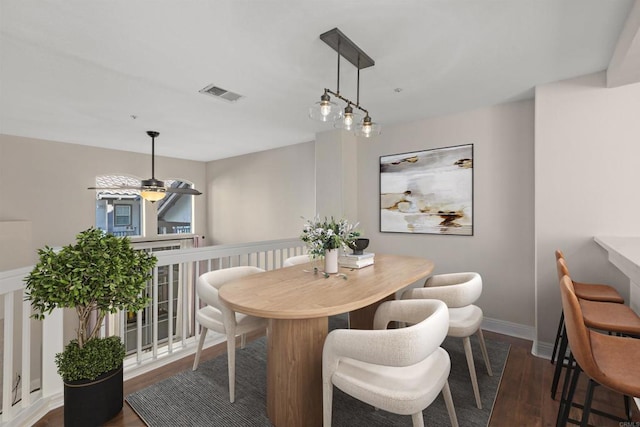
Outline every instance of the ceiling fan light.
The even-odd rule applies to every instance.
[[[141,187],[146,187],[152,190],[158,187],[163,187],[164,189],[164,182],[156,179],[154,178],[149,178],[151,179],[142,180],[141,183]]]
[[[158,180],[154,178],[149,179],[141,181],[141,187],[140,194],[142,198],[153,203],[154,202],[161,200],[166,196],[166,189],[163,181]]]
[[[142,198],[153,203],[163,199],[166,195],[166,190],[163,188],[157,188],[153,189],[144,189],[140,191],[140,194]]]

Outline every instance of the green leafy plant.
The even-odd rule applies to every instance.
[[[98,377],[102,374],[117,368],[121,365],[125,355],[125,348],[119,337],[114,336],[105,338],[94,338],[86,342],[83,348],[80,348],[77,340],[73,340],[67,345],[62,353],[58,353],[55,358],[55,362],[62,377],[65,382],[69,382],[87,379],[92,380]]]
[[[145,307],[150,301],[143,293],[157,259],[150,253],[133,249],[129,239],[106,234],[100,229],[90,228],[76,235],[76,243],[68,245],[57,251],[47,246],[38,251],[39,260],[25,280],[26,284],[26,299],[30,301],[35,313],[32,317],[42,319],[56,308],[74,308],[78,318],[77,338],[66,347],[64,352],[55,357],[59,372],[63,379],[74,378],[85,368],[75,367],[75,362],[96,357],[105,361],[117,359],[120,364],[124,357],[124,350],[119,338],[105,340],[97,338],[106,314],[120,310],[137,311]],[[104,361],[93,361],[89,370],[94,375]],[[115,346],[111,341],[117,341],[120,347]]]
[[[342,248],[347,250],[350,245],[360,236],[360,232],[355,230],[358,224],[352,225],[347,220],[343,219],[337,221],[332,217],[329,219],[325,218],[322,222],[317,215],[313,220],[307,220],[304,226],[300,239],[307,244],[307,248],[310,255],[314,258],[323,257],[326,250]]]

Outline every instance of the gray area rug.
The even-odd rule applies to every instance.
[[[172,426],[226,426],[239,427],[254,426],[258,427],[271,426],[266,414],[266,337],[248,344],[245,349],[236,351],[236,402],[231,404],[228,397],[227,357],[226,353],[212,360],[201,362],[197,371],[188,370],[127,396],[126,401],[149,427]],[[478,342],[473,336],[472,344],[483,407],[482,411],[476,407],[461,339],[447,338],[442,345],[450,355],[452,366],[449,382],[460,426],[487,426],[509,349],[509,344],[488,340],[487,345],[494,376],[487,375]],[[371,407],[334,388],[333,426],[368,426],[412,426],[411,417],[392,414]],[[426,426],[450,426],[450,421],[441,395],[423,412]],[[329,328],[346,327],[346,318],[332,317]]]

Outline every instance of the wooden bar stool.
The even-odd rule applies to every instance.
[[[560,284],[567,339],[571,348],[572,358],[575,358],[576,364],[570,383],[564,382],[570,386],[564,388],[558,413],[557,426],[564,426],[569,421],[577,424],[577,420],[569,420],[570,409],[574,406],[573,399],[579,377],[582,371],[589,377],[589,381],[580,422],[580,426],[587,426],[590,412],[597,413],[619,421],[627,420],[597,411],[591,408],[594,389],[595,385],[602,385],[625,396],[640,396],[640,340],[624,337],[606,335],[587,328],[580,302],[574,291],[573,284],[569,276],[562,276]]]
[[[631,336],[640,336],[640,317],[626,305],[617,303],[592,301],[580,298],[576,293],[578,299],[581,306],[583,319],[585,324],[589,328],[617,334]],[[554,399],[562,369],[565,365],[559,356],[556,365],[551,389],[552,397]],[[566,276],[570,278],[564,259],[560,258],[556,260],[559,279]],[[559,355],[565,355],[568,343],[565,332],[561,336],[559,351]],[[573,289],[576,289],[575,282],[572,281]]]

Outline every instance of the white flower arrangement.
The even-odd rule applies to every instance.
[[[346,251],[356,238],[360,236],[360,232],[354,230],[359,224],[350,224],[347,220],[343,219],[336,221],[332,216],[330,220],[326,218],[321,222],[318,215],[311,220],[307,220],[303,228],[303,231],[300,237],[307,245],[308,252],[312,258],[317,258],[324,257],[326,250],[342,248]]]

